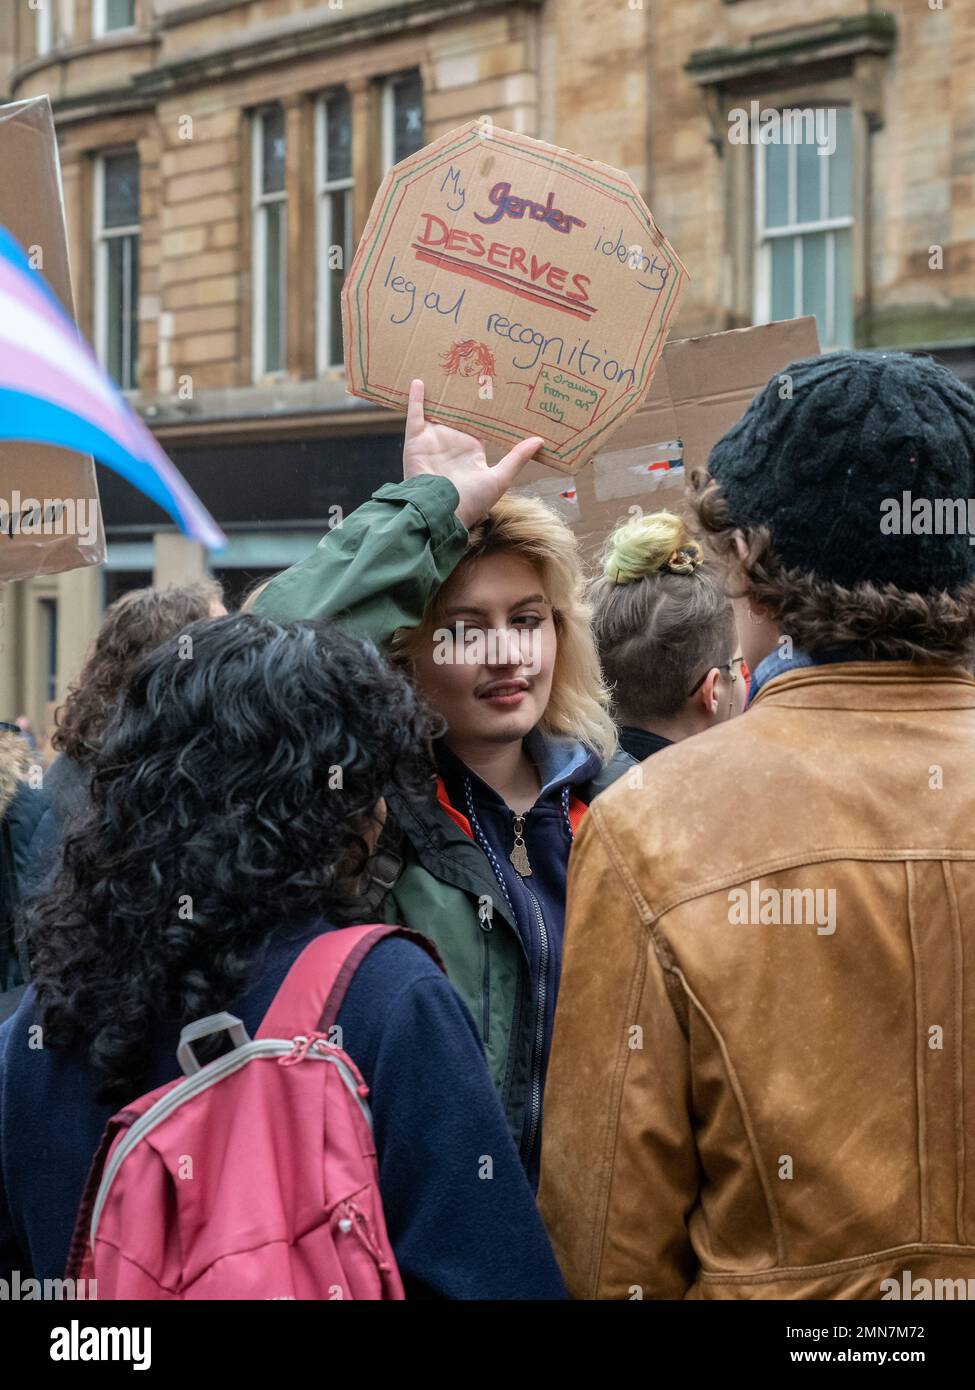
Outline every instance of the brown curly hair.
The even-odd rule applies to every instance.
[[[688,499],[698,534],[729,574],[740,578],[741,586],[733,597],[747,597],[756,607],[765,610],[781,632],[790,636],[797,647],[812,657],[839,653],[846,647],[855,647],[860,660],[911,660],[971,666],[975,657],[975,583],[969,582],[952,592],[934,590],[924,594],[902,590],[894,585],[863,582],[849,589],[798,569],[788,569],[775,551],[768,526],[737,524],[718,483],[704,468],[691,471]],[[744,560],[738,556],[735,532],[740,531],[748,548]]]
[[[57,728],[50,741],[55,749],[80,764],[89,763],[96,755],[102,734],[116,698],[139,659],[192,622],[210,616],[211,605],[223,602],[223,588],[216,580],[202,580],[188,585],[133,590],[121,597],[108,607],[93,646],[78,679],[70,686],[65,702],[56,713]]]

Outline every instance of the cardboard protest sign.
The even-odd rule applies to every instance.
[[[0,438],[0,581],[57,573],[101,562],[106,554],[94,467],[91,457],[51,445]],[[30,257],[68,314],[74,316],[57,144],[51,107],[47,96],[0,106],[0,226],[5,227]]]
[[[645,397],[687,274],[627,175],[559,148],[497,127],[485,119],[457,128],[391,169],[380,188],[342,293],[348,391],[392,408],[403,409],[412,377],[425,380],[427,417],[509,446],[527,435],[541,435],[547,442],[538,459],[567,474],[583,466]]]
[[[533,461],[524,471],[514,491],[537,496],[556,509],[575,530],[585,555],[593,556],[619,522],[636,513],[666,510],[681,512],[685,504],[685,478],[692,468],[705,467],[713,444],[738,420],[760,388],[793,361],[820,353],[815,318],[806,317],[667,343],[647,398],[613,437],[610,447],[595,455],[592,466],[570,480],[552,478],[551,472]]]

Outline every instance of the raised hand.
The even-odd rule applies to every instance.
[[[404,479],[423,474],[447,477],[457,489],[460,499],[455,513],[468,530],[484,517],[513,483],[524,466],[545,442],[541,437],[531,437],[519,442],[496,465],[488,466],[483,442],[455,429],[426,420],[424,416],[424,383],[418,379],[411,382],[404,447]]]

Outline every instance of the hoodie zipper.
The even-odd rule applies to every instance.
[[[541,1071],[544,1046],[549,950],[549,938],[540,903],[526,881],[532,874],[524,833],[528,813],[521,815],[513,813],[513,848],[509,856],[532,906],[539,934],[539,981],[535,1004],[535,1023],[530,1075],[529,1105],[527,1138],[524,1154],[526,1160],[530,1160],[540,1120],[541,1102]]]
[[[529,1099],[526,1119],[527,1131],[523,1128],[519,1151],[524,1163],[528,1163],[539,1125],[541,1106],[541,1065],[543,1048],[548,966],[550,950],[548,933],[539,902],[524,880],[526,875],[518,874],[532,905],[539,934],[540,949],[539,960],[539,986],[535,1001],[535,1022],[529,1078]],[[465,779],[464,788],[469,822],[481,848],[486,854],[510,909],[513,923],[517,923],[517,915],[509,894],[499,862],[477,819],[469,777]],[[519,821],[522,840],[527,813],[519,818],[513,811],[513,826],[517,829]],[[514,932],[519,935],[517,925]]]
[[[525,815],[513,814],[513,847],[509,855],[509,859],[516,871],[522,879],[533,876],[524,836]]]
[[[484,901],[479,905],[478,912],[479,923],[482,934],[483,956],[482,991],[482,1039],[486,1048],[490,1038],[491,1005],[491,978],[490,941],[493,930],[493,909],[490,901]]]
[[[526,883],[524,887],[533,907],[540,937],[539,985],[536,1000],[535,1034],[530,1077],[530,1095],[528,1135],[525,1151],[526,1160],[531,1157],[540,1119],[541,1103],[541,1071],[543,1051],[547,993],[547,983],[549,952],[548,934],[539,902]]]

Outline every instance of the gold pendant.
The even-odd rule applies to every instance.
[[[524,840],[517,840],[509,856],[510,861],[519,875],[523,878],[533,876]]]

